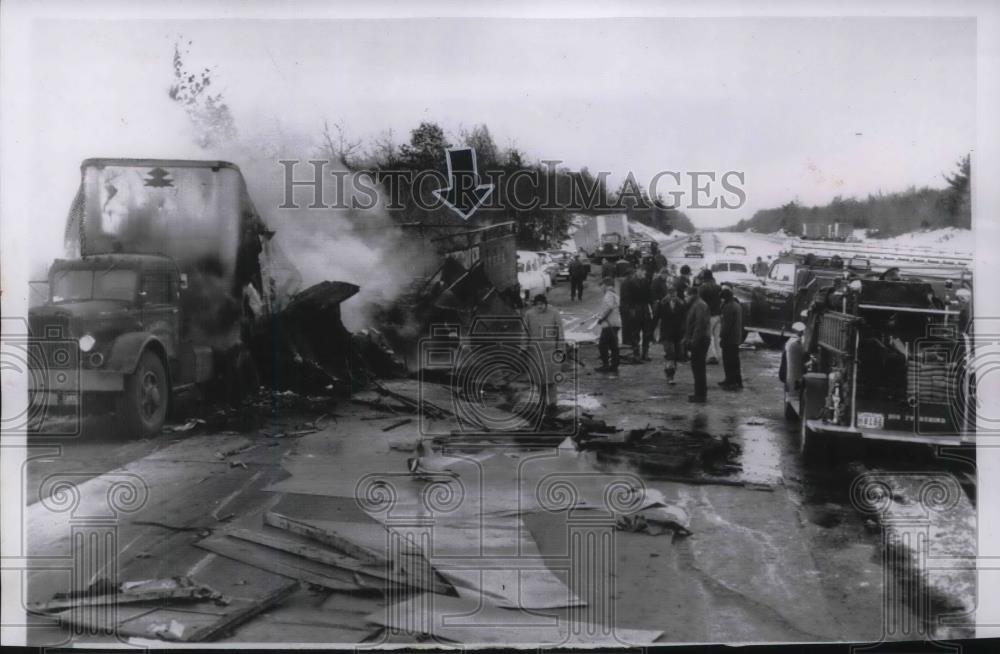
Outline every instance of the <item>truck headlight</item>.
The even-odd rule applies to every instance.
[[[89,352],[94,346],[96,342],[95,338],[91,334],[86,334],[80,338],[78,342],[80,350],[83,352]]]

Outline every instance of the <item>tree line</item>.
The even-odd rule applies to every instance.
[[[910,188],[902,192],[870,194],[863,199],[836,197],[827,205],[806,207],[793,200],[779,207],[759,210],[750,218],[739,221],[731,230],[742,231],[752,228],[759,232],[768,233],[783,230],[792,234],[802,234],[804,224],[830,225],[836,223],[846,223],[857,229],[865,229],[867,234],[874,237],[890,237],[918,230],[951,227],[971,229],[970,156],[966,155],[956,163],[953,172],[941,175],[945,182],[944,188]]]

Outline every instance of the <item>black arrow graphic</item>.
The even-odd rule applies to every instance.
[[[457,148],[447,150],[446,154],[450,186],[432,192],[464,220],[469,219],[475,211],[482,206],[494,190],[494,184],[480,184],[477,166],[476,153],[474,148]]]

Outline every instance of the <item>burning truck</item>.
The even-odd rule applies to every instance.
[[[270,243],[273,235],[255,209],[239,168],[224,161],[105,159],[84,160],[80,187],[70,210],[65,234],[66,258],[56,260],[48,270],[48,299],[28,312],[33,355],[28,392],[33,406],[49,411],[71,410],[79,414],[114,410],[129,435],[148,436],[160,431],[175,393],[197,387],[213,396],[236,401],[258,388],[258,356],[254,356],[254,344],[302,283],[297,272]],[[338,288],[339,300],[352,296]]]

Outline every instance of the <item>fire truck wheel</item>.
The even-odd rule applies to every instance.
[[[804,460],[809,461],[817,459],[821,453],[822,447],[822,438],[814,431],[808,427],[806,417],[801,415],[800,420],[800,441],[799,439],[800,452]],[[801,406],[806,407],[804,398]]]
[[[169,380],[161,358],[151,351],[147,350],[142,354],[134,373],[126,377],[124,392],[117,397],[116,413],[126,435],[146,438],[157,435],[164,424],[169,404]]]
[[[787,337],[783,336],[759,332],[760,337],[766,346],[772,349],[778,349],[783,347]]]

